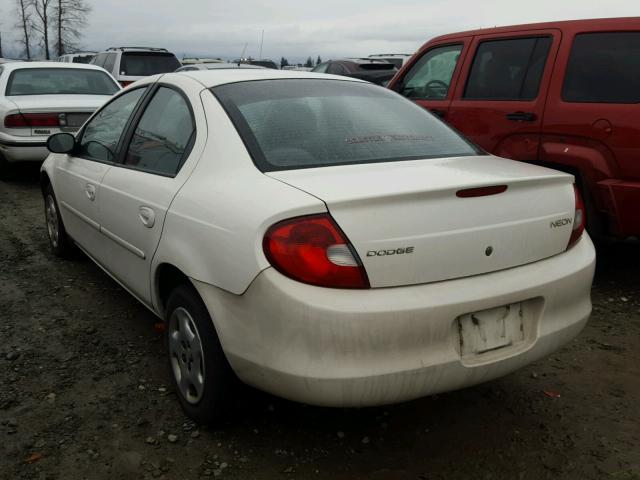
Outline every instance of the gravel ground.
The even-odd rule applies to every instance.
[[[154,327],[157,319],[86,258],[63,262],[49,254],[36,171],[26,169],[13,182],[0,184],[0,479],[17,479],[224,478],[235,479],[540,479],[545,478],[640,479],[640,245],[631,243],[601,246],[593,295],[595,313],[581,336],[556,354],[525,369],[485,385],[390,407],[363,409],[321,409],[288,402],[247,388],[232,419],[216,430],[196,425],[185,417],[170,387],[162,336]]]

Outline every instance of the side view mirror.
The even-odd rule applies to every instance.
[[[53,153],[70,153],[74,149],[75,145],[75,137],[68,133],[58,133],[48,137],[46,144],[49,151]]]

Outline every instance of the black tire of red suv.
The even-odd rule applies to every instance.
[[[10,180],[14,178],[14,174],[13,169],[11,165],[1,153],[0,155],[0,180]]]
[[[600,212],[596,208],[592,193],[583,180],[576,174],[576,185],[584,202],[586,217],[586,229],[589,235],[595,243],[601,243],[608,238],[608,233],[606,225],[606,217]]]
[[[238,382],[226,358],[210,315],[204,303],[192,285],[180,285],[172,291],[167,302],[165,312],[165,340],[173,385],[181,405],[186,414],[198,423],[215,425],[226,419],[230,413]],[[183,345],[181,333],[176,331],[175,322],[179,313],[190,325],[188,329],[196,333],[201,345],[203,377],[203,387],[201,392],[194,391],[194,396],[182,387],[178,379],[182,374],[175,371],[187,373],[199,366],[189,365],[189,355],[193,353],[193,349]],[[180,340],[176,342],[176,335],[181,336]]]

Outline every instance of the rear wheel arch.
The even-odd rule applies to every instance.
[[[0,180],[8,180],[12,179],[12,168],[10,162],[5,158],[1,152],[0,153]]]
[[[43,196],[48,186],[51,185],[51,181],[47,172],[46,171],[42,171],[41,173],[40,171],[40,186]]]
[[[169,263],[162,263],[157,267],[155,277],[155,287],[156,297],[161,310],[162,315],[164,315],[168,299],[174,290],[181,285],[193,286],[188,276],[175,266]]]

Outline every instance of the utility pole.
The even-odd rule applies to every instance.
[[[264,37],[264,28],[262,31],[261,38],[259,54],[259,60],[262,60],[263,43]]]

